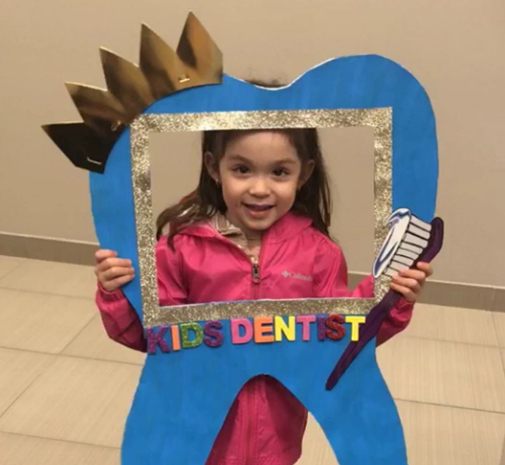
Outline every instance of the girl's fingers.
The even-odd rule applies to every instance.
[[[131,281],[134,277],[133,275],[126,275],[119,277],[112,280],[101,283],[103,288],[111,292],[116,290],[122,286],[123,285]]]
[[[95,252],[95,258],[97,262],[98,263],[104,260],[104,259],[117,256],[117,252],[116,252],[112,250],[104,249],[100,249]]]
[[[415,293],[408,287],[400,285],[392,281],[390,285],[391,289],[399,293],[409,302],[415,302],[417,299],[417,294]]]
[[[414,279],[420,283],[424,283],[424,280],[425,282],[427,276],[425,272],[421,270],[411,269],[406,269],[406,270],[399,271],[398,276],[402,278]]]
[[[106,249],[100,249],[95,254],[96,263],[95,270],[95,274],[102,287],[108,291],[114,291],[134,278],[135,274],[131,260],[117,257],[117,252]]]
[[[409,302],[415,302],[419,296],[426,280],[433,272],[431,264],[424,262],[419,262],[416,267],[416,269],[406,269],[401,271],[393,277],[390,288],[398,292]]]
[[[393,278],[392,283],[394,283],[400,286],[407,288],[416,293],[420,293],[422,287],[422,283],[415,279],[411,278],[407,278],[400,276],[396,276],[398,277]]]
[[[104,272],[111,268],[118,267],[129,268],[133,267],[132,266],[131,260],[127,259],[115,258],[107,258],[102,261],[96,265],[96,270],[99,272]]]
[[[425,273],[426,277],[428,277],[432,275],[433,273],[433,268],[431,264],[426,262],[418,262],[417,264],[417,268],[423,272]]]
[[[133,276],[134,274],[134,269],[130,267],[113,267],[98,273],[99,279],[106,281],[110,281],[122,276],[130,275]]]

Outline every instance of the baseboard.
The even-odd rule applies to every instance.
[[[0,255],[14,256],[18,257],[43,260],[69,263],[85,265],[94,265],[94,254],[98,247],[97,243],[63,240],[63,239],[11,234],[0,232]]]
[[[440,281],[430,279],[425,285],[419,302],[435,305],[479,309],[500,312],[505,312],[505,288],[474,284]],[[349,275],[349,287],[354,287],[367,275],[364,273],[355,273],[351,272]]]
[[[98,247],[97,243],[73,241],[51,238],[10,234],[0,232],[0,255],[14,256],[26,258],[61,262],[85,265],[94,265],[94,254]],[[420,301],[424,303],[447,306],[480,309],[499,312],[505,312],[505,288],[472,284],[431,280],[427,282]],[[349,276],[349,284],[352,288],[367,275],[365,273],[351,272]]]

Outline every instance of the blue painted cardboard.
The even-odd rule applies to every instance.
[[[259,374],[268,374],[279,380],[301,401],[320,423],[341,465],[405,465],[407,461],[402,428],[395,405],[376,363],[374,339],[367,345],[333,390],[326,391],[323,384],[349,341],[349,330],[340,342],[319,341],[314,333],[310,342],[304,342],[298,333],[296,341],[270,344],[232,345],[227,338],[218,350],[204,346],[166,354],[158,353],[147,357],[126,427],[122,448],[122,465],[203,465],[230,406],[241,387],[247,380]],[[225,75],[222,84],[188,89],[161,99],[144,111],[148,114],[184,113],[227,111],[381,108],[391,106],[393,117],[393,210],[403,207],[425,221],[431,221],[434,215],[438,172],[435,120],[427,94],[416,79],[401,66],[383,57],[368,55],[333,59],[308,71],[289,86],[276,90],[262,89]],[[120,256],[132,259],[134,268],[138,269],[135,220],[131,181],[130,130],[125,130],[114,146],[104,174],[90,173],[90,185],[95,226],[101,247],[117,250]],[[138,277],[122,289],[141,319],[142,304]],[[229,322],[223,320],[224,332],[228,332]]]

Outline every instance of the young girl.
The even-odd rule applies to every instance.
[[[342,251],[328,236],[330,199],[326,173],[315,128],[259,131],[213,131],[204,133],[202,167],[198,188],[178,204],[164,211],[158,219],[158,242],[156,251],[160,304],[164,306],[215,301],[352,296],[365,297],[373,295],[373,279],[368,277],[351,293],[347,288],[347,271]],[[293,465],[301,454],[301,443],[307,417],[307,411],[288,390],[271,377],[259,376],[247,382],[238,395],[216,440],[206,465],[238,465],[244,463],[260,465]],[[112,250],[98,250],[96,272],[99,284],[97,302],[109,337],[136,350],[146,350],[141,323],[119,288],[134,277],[130,260],[118,258]],[[413,303],[417,298],[426,278],[432,271],[428,263],[419,263],[416,270],[405,270],[392,280],[391,288],[402,294],[403,298],[384,323],[378,336],[379,344],[403,329],[410,320]]]

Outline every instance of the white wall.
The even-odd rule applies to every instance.
[[[436,279],[450,281],[505,286],[505,262],[503,201],[505,197],[505,156],[502,146],[502,136],[505,119],[505,59],[505,4],[504,0],[460,1],[342,1],[327,0],[227,1],[223,0],[174,2],[148,0],[141,2],[98,1],[76,2],[49,0],[45,2],[4,0],[0,31],[3,52],[0,59],[0,100],[2,104],[0,131],[0,232],[87,241],[95,241],[89,211],[86,173],[73,167],[39,128],[45,123],[79,119],[63,84],[65,80],[104,86],[98,54],[98,46],[106,46],[134,62],[138,58],[140,23],[146,22],[172,45],[176,45],[188,11],[194,11],[223,51],[226,73],[237,76],[290,81],[307,69],[329,58],[351,54],[378,53],[399,62],[413,73],[428,90],[437,116],[440,154],[440,183],[438,214],[446,220],[447,232],[444,254],[437,260]],[[346,249],[353,271],[366,271],[369,260],[361,244],[353,242],[355,226],[345,219],[339,223],[338,236]],[[356,193],[357,205],[366,205],[368,193]],[[358,151],[365,149],[356,140],[348,145]]]

